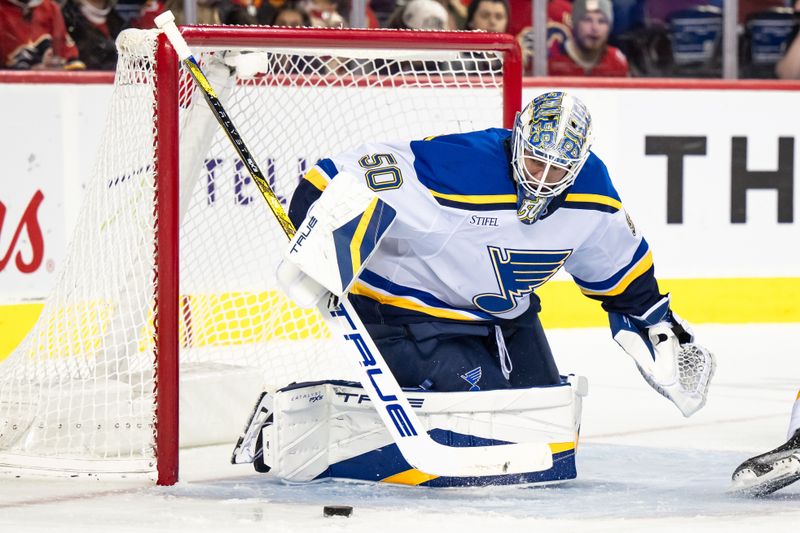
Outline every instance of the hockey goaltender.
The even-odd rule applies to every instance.
[[[300,305],[308,308],[330,294],[348,298],[433,441],[452,447],[484,447],[527,442],[545,442],[552,458],[541,471],[484,475],[439,475],[411,467],[359,383],[340,381],[297,383],[261,397],[233,456],[234,463],[250,463],[287,481],[310,481],[329,477],[432,486],[449,486],[556,482],[574,478],[582,399],[587,389],[585,378],[560,375],[539,319],[540,303],[535,291],[563,266],[587,297],[600,301],[607,312],[614,340],[631,356],[646,382],[689,417],[703,406],[716,362],[709,351],[696,343],[690,326],[671,310],[669,295],[660,294],[650,247],[626,213],[602,160],[592,152],[592,119],[584,102],[565,92],[549,92],[536,97],[518,114],[513,129],[492,129],[399,142],[376,141],[319,161],[303,178],[292,199],[289,215],[298,229],[276,273],[284,291]]]

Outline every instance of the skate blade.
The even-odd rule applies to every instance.
[[[740,494],[754,496],[766,496],[800,479],[800,454],[794,454],[774,462],[770,471],[759,476],[750,468],[746,468],[734,474],[732,483],[726,492],[734,494]]]
[[[231,456],[231,464],[240,464],[253,463],[257,454],[255,443],[260,434],[261,430],[269,417],[272,416],[272,400],[267,392],[262,392],[259,397],[245,427],[243,433],[238,439]]]

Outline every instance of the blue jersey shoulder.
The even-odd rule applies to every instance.
[[[591,151],[588,159],[576,178],[574,183],[569,190],[569,194],[588,194],[604,196],[620,201],[620,197],[614,187],[606,167],[602,160]]]
[[[515,187],[510,172],[509,154],[506,147],[506,141],[510,136],[510,130],[496,128],[486,130],[439,136],[420,141],[412,141],[410,146],[415,159],[414,165],[417,177],[421,184],[435,192],[448,195],[484,195],[515,194]]]

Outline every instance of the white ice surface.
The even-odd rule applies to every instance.
[[[800,482],[761,500],[725,494],[733,468],[749,456],[784,443],[791,406],[800,385],[800,324],[736,326],[697,326],[698,340],[713,350],[719,361],[707,407],[688,420],[673,406],[650,389],[604,329],[550,331],[549,337],[562,373],[573,372],[589,377],[590,390],[584,404],[582,435],[578,456],[578,479],[556,486],[533,488],[511,487],[463,489],[441,489],[333,482],[299,486],[284,485],[268,476],[255,474],[248,465],[228,465],[231,446],[186,450],[181,457],[182,481],[174,487],[158,487],[139,481],[0,478],[0,532],[232,531],[261,532],[327,531],[368,532],[409,532],[612,531],[683,532],[796,531],[800,522]],[[350,518],[322,518],[323,504],[348,504],[356,509]]]

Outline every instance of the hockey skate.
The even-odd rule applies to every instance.
[[[772,493],[800,479],[800,428],[786,443],[768,452],[749,459],[737,467],[732,477],[733,483],[728,491],[756,496],[764,496]]]
[[[264,463],[263,429],[273,423],[273,408],[272,397],[266,392],[262,392],[256,403],[255,408],[246,425],[243,435],[239,438],[232,455],[231,464],[253,463],[255,470],[263,474],[270,470],[270,466]]]

